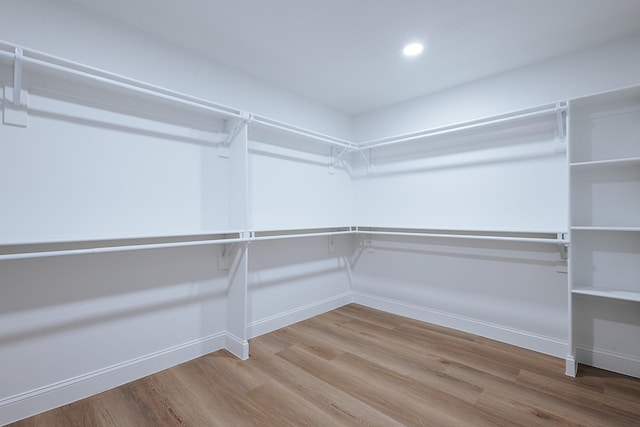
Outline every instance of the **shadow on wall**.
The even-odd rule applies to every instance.
[[[2,294],[0,301],[0,315],[16,312],[135,293],[183,284],[197,283],[218,278],[226,278],[226,271],[218,271],[216,264],[218,247],[210,246],[144,250],[136,251],[49,257],[45,258],[8,260],[0,261],[0,290]]]

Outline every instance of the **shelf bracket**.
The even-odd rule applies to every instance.
[[[568,261],[569,255],[569,243],[567,242],[563,242],[559,244],[559,245],[561,261]],[[567,234],[565,233],[557,233],[557,239],[560,240],[566,240],[567,238]]]
[[[335,170],[339,165],[342,158],[347,152],[354,151],[349,148],[345,148],[341,150],[335,146],[331,146],[330,152],[329,169],[329,173],[332,174],[336,171]]]
[[[566,118],[566,113],[567,107],[566,103],[556,103],[556,128],[557,132],[555,140],[555,147],[554,151],[558,153],[566,152],[567,150],[566,139],[567,141]]]
[[[241,131],[251,122],[253,118],[252,114],[245,112],[241,112],[239,117],[230,122],[228,118],[223,120],[223,137],[218,147],[218,151],[219,157],[229,158],[231,144],[233,143]]]
[[[221,246],[219,255],[218,260],[218,270],[229,270],[231,267],[232,259],[233,259],[232,255],[236,249],[237,243],[223,243]]]
[[[4,86],[3,103],[3,124],[21,127],[27,127],[28,121],[28,116],[27,112],[28,106],[28,92],[22,88],[22,79],[23,49],[16,47],[14,55],[14,64],[13,87],[9,86]]]
[[[368,157],[367,159],[365,155],[365,159],[367,166],[367,172],[370,173],[374,173],[375,171],[375,166],[373,154],[373,150],[372,149],[368,149]]]

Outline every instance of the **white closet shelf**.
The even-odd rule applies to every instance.
[[[553,123],[559,127],[559,134],[564,135],[564,121],[561,116],[568,108],[567,103],[557,103],[523,111],[518,111],[501,115],[463,122],[452,125],[427,129],[402,135],[383,138],[359,143],[358,146],[361,149],[373,149],[392,145],[400,143],[442,136],[462,131],[471,130],[484,127],[504,124],[521,120],[545,116],[549,116],[553,119]]]
[[[589,231],[622,232],[640,232],[640,226],[636,227],[632,226],[572,226],[571,229],[573,231]]]
[[[611,159],[580,162],[570,163],[570,166],[575,169],[595,169],[611,167],[630,166],[640,166],[640,157],[633,157],[631,158]]]
[[[97,87],[101,86],[112,91],[116,89],[135,94],[150,97],[155,100],[165,101],[211,114],[218,119],[232,118],[247,122],[254,122],[256,126],[266,127],[297,135],[311,141],[325,143],[345,148],[350,150],[357,149],[357,145],[352,142],[313,131],[262,116],[252,114],[242,110],[183,93],[164,88],[159,86],[67,60],[5,42],[0,41],[0,64],[9,65],[20,63],[21,71],[47,75],[64,80],[70,80],[75,83],[80,82],[87,83]],[[14,78],[14,89],[21,89],[21,79]]]
[[[357,227],[356,231],[358,234],[388,236],[396,236],[457,239],[472,240],[506,241],[517,242],[532,243],[559,244],[564,245],[569,244],[569,240],[564,237],[566,233],[565,231],[541,232],[520,231],[508,232],[497,232],[474,230],[441,230],[427,229],[423,230],[415,229],[384,228],[374,227]]]
[[[563,114],[568,108],[566,102],[545,105],[535,108],[467,121],[448,126],[435,128],[364,142],[354,142],[313,131],[238,109],[134,79],[43,53],[0,40],[0,64],[9,65],[19,63],[23,71],[49,75],[66,80],[79,81],[103,87],[110,90],[118,89],[159,100],[167,101],[213,114],[218,118],[233,118],[251,124],[257,128],[264,127],[274,130],[279,130],[296,135],[312,142],[319,142],[342,148],[344,152],[360,152],[384,146],[444,135],[462,131],[503,124],[526,119],[548,116],[559,129],[561,135],[565,136]],[[21,79],[14,78],[14,91],[21,88]]]
[[[327,236],[351,234],[355,233],[355,227],[337,227],[332,228],[285,230],[263,230],[259,231],[255,230],[249,232],[248,241],[276,240],[298,238]]]
[[[260,131],[261,128],[280,131],[290,135],[292,134],[305,139],[311,142],[322,143],[340,147],[349,150],[357,150],[357,144],[347,140],[335,137],[310,130],[258,115],[252,115],[251,128]]]
[[[102,253],[209,245],[301,238],[356,234],[369,235],[456,239],[513,242],[537,243],[567,245],[569,241],[563,237],[567,233],[561,232],[494,232],[463,230],[428,230],[346,226],[340,227],[285,230],[222,231],[214,233],[205,233],[164,236],[154,236],[100,239],[45,241],[22,243],[8,243],[0,244],[0,260],[5,260]]]
[[[572,290],[573,294],[585,295],[604,298],[628,301],[640,302],[640,291],[634,291],[613,289],[601,287],[586,287],[582,288],[577,288]]]
[[[217,118],[234,117],[240,118],[244,116],[241,110],[215,103],[205,99],[189,95],[99,69],[32,50],[0,42],[0,58],[4,58],[2,62],[7,64],[7,60],[16,60],[16,52],[19,48],[22,71],[49,75],[60,78],[86,82],[96,86],[103,86],[111,90],[120,89],[159,100],[163,100],[215,114]]]
[[[209,233],[203,234],[197,234],[162,236],[99,239],[83,240],[68,240],[39,242],[4,244],[0,245],[0,260],[39,258],[58,256],[105,253],[183,247],[235,243],[248,241],[239,231],[214,234]]]

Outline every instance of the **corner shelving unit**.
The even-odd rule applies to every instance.
[[[371,241],[371,236],[396,236],[398,239],[416,238],[434,241],[456,239],[558,245],[563,256],[567,245],[572,242],[569,262],[569,353],[566,374],[575,375],[578,361],[640,377],[640,87],[382,139],[355,143],[180,93],[0,41],[0,81],[4,124],[16,141],[35,144],[16,144],[21,160],[47,147],[37,166],[48,166],[60,158],[50,155],[79,147],[89,166],[75,168],[68,181],[56,181],[59,178],[50,168],[41,173],[23,176],[34,180],[22,182],[20,201],[24,205],[6,203],[13,210],[4,209],[5,229],[11,232],[0,239],[0,263],[17,260],[180,247],[214,245],[226,279],[225,347],[240,358],[248,357],[248,288],[249,243],[297,238],[333,238],[333,236],[350,235]],[[434,208],[426,203],[407,206],[421,218],[409,224],[400,219],[389,223],[364,215],[351,215],[344,202],[353,199],[352,179],[395,175],[401,166],[411,170],[447,167],[447,163],[433,164],[429,157],[435,150],[469,161],[461,154],[470,149],[490,151],[486,158],[512,166],[509,148],[519,143],[519,160],[549,155],[557,156],[553,173],[535,168],[524,170],[520,162],[517,170],[524,175],[533,171],[546,180],[535,183],[536,190],[548,184],[559,172],[566,173],[567,110],[570,113],[570,230],[565,230],[566,187],[541,201],[514,185],[511,193],[545,207],[553,206],[555,227],[527,229],[538,220],[535,209],[519,206],[518,220],[501,231],[495,225],[446,223],[443,226],[421,215]],[[111,173],[119,164],[119,157],[95,159],[94,152],[81,144],[71,145],[64,134],[56,133],[56,144],[48,144],[55,129],[42,129],[42,118],[70,121],[93,130],[74,137],[84,142],[91,140],[96,132],[111,133],[114,138],[102,138],[103,145],[127,151],[132,159],[126,159],[140,169],[130,169],[131,177],[148,176],[161,202],[146,204],[136,219],[129,218],[127,200],[142,201],[127,186],[133,184]],[[95,208],[96,212],[77,212],[85,203],[83,188],[73,187],[83,177],[101,172],[109,177],[98,182],[110,191],[100,201],[129,190],[128,198],[115,198],[108,215]],[[180,185],[162,186],[170,182],[165,166],[147,160],[150,150],[158,153],[161,141],[172,141],[172,152],[164,152],[163,162],[172,163],[176,151],[186,163],[176,178],[183,178]],[[34,194],[49,188],[73,186],[64,196],[70,202],[53,215],[42,208]],[[287,213],[265,209],[282,193],[292,203]],[[624,337],[616,339],[615,315],[622,313]],[[31,139],[21,134],[21,130],[34,124]],[[181,216],[173,217],[161,208],[176,208]],[[186,205],[180,197],[185,190],[191,191]],[[313,179],[317,186],[315,192],[304,186]],[[388,195],[395,195],[400,187],[388,187]],[[617,359],[632,361],[616,369]],[[488,210],[483,218],[499,217]],[[122,135],[134,134],[136,138],[126,141]],[[57,207],[64,204],[58,200],[48,207]],[[377,202],[379,188],[371,192]],[[399,207],[386,200],[383,206]],[[280,164],[294,165],[289,168],[278,168]],[[112,218],[117,213],[122,224]]]
[[[570,208],[571,238],[569,312],[570,316],[569,339],[569,351],[566,370],[568,375],[576,376],[578,363],[585,363],[638,377],[640,373],[640,297],[640,88],[636,87],[575,100],[570,103],[570,179],[571,204]],[[625,329],[625,334],[619,334],[620,327]]]

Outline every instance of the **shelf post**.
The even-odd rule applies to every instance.
[[[28,107],[28,95],[27,91],[22,89],[23,84],[22,77],[23,52],[22,48],[15,47],[14,61],[13,86],[4,86],[3,113],[3,124],[21,127],[27,127],[28,121],[27,109]]]

